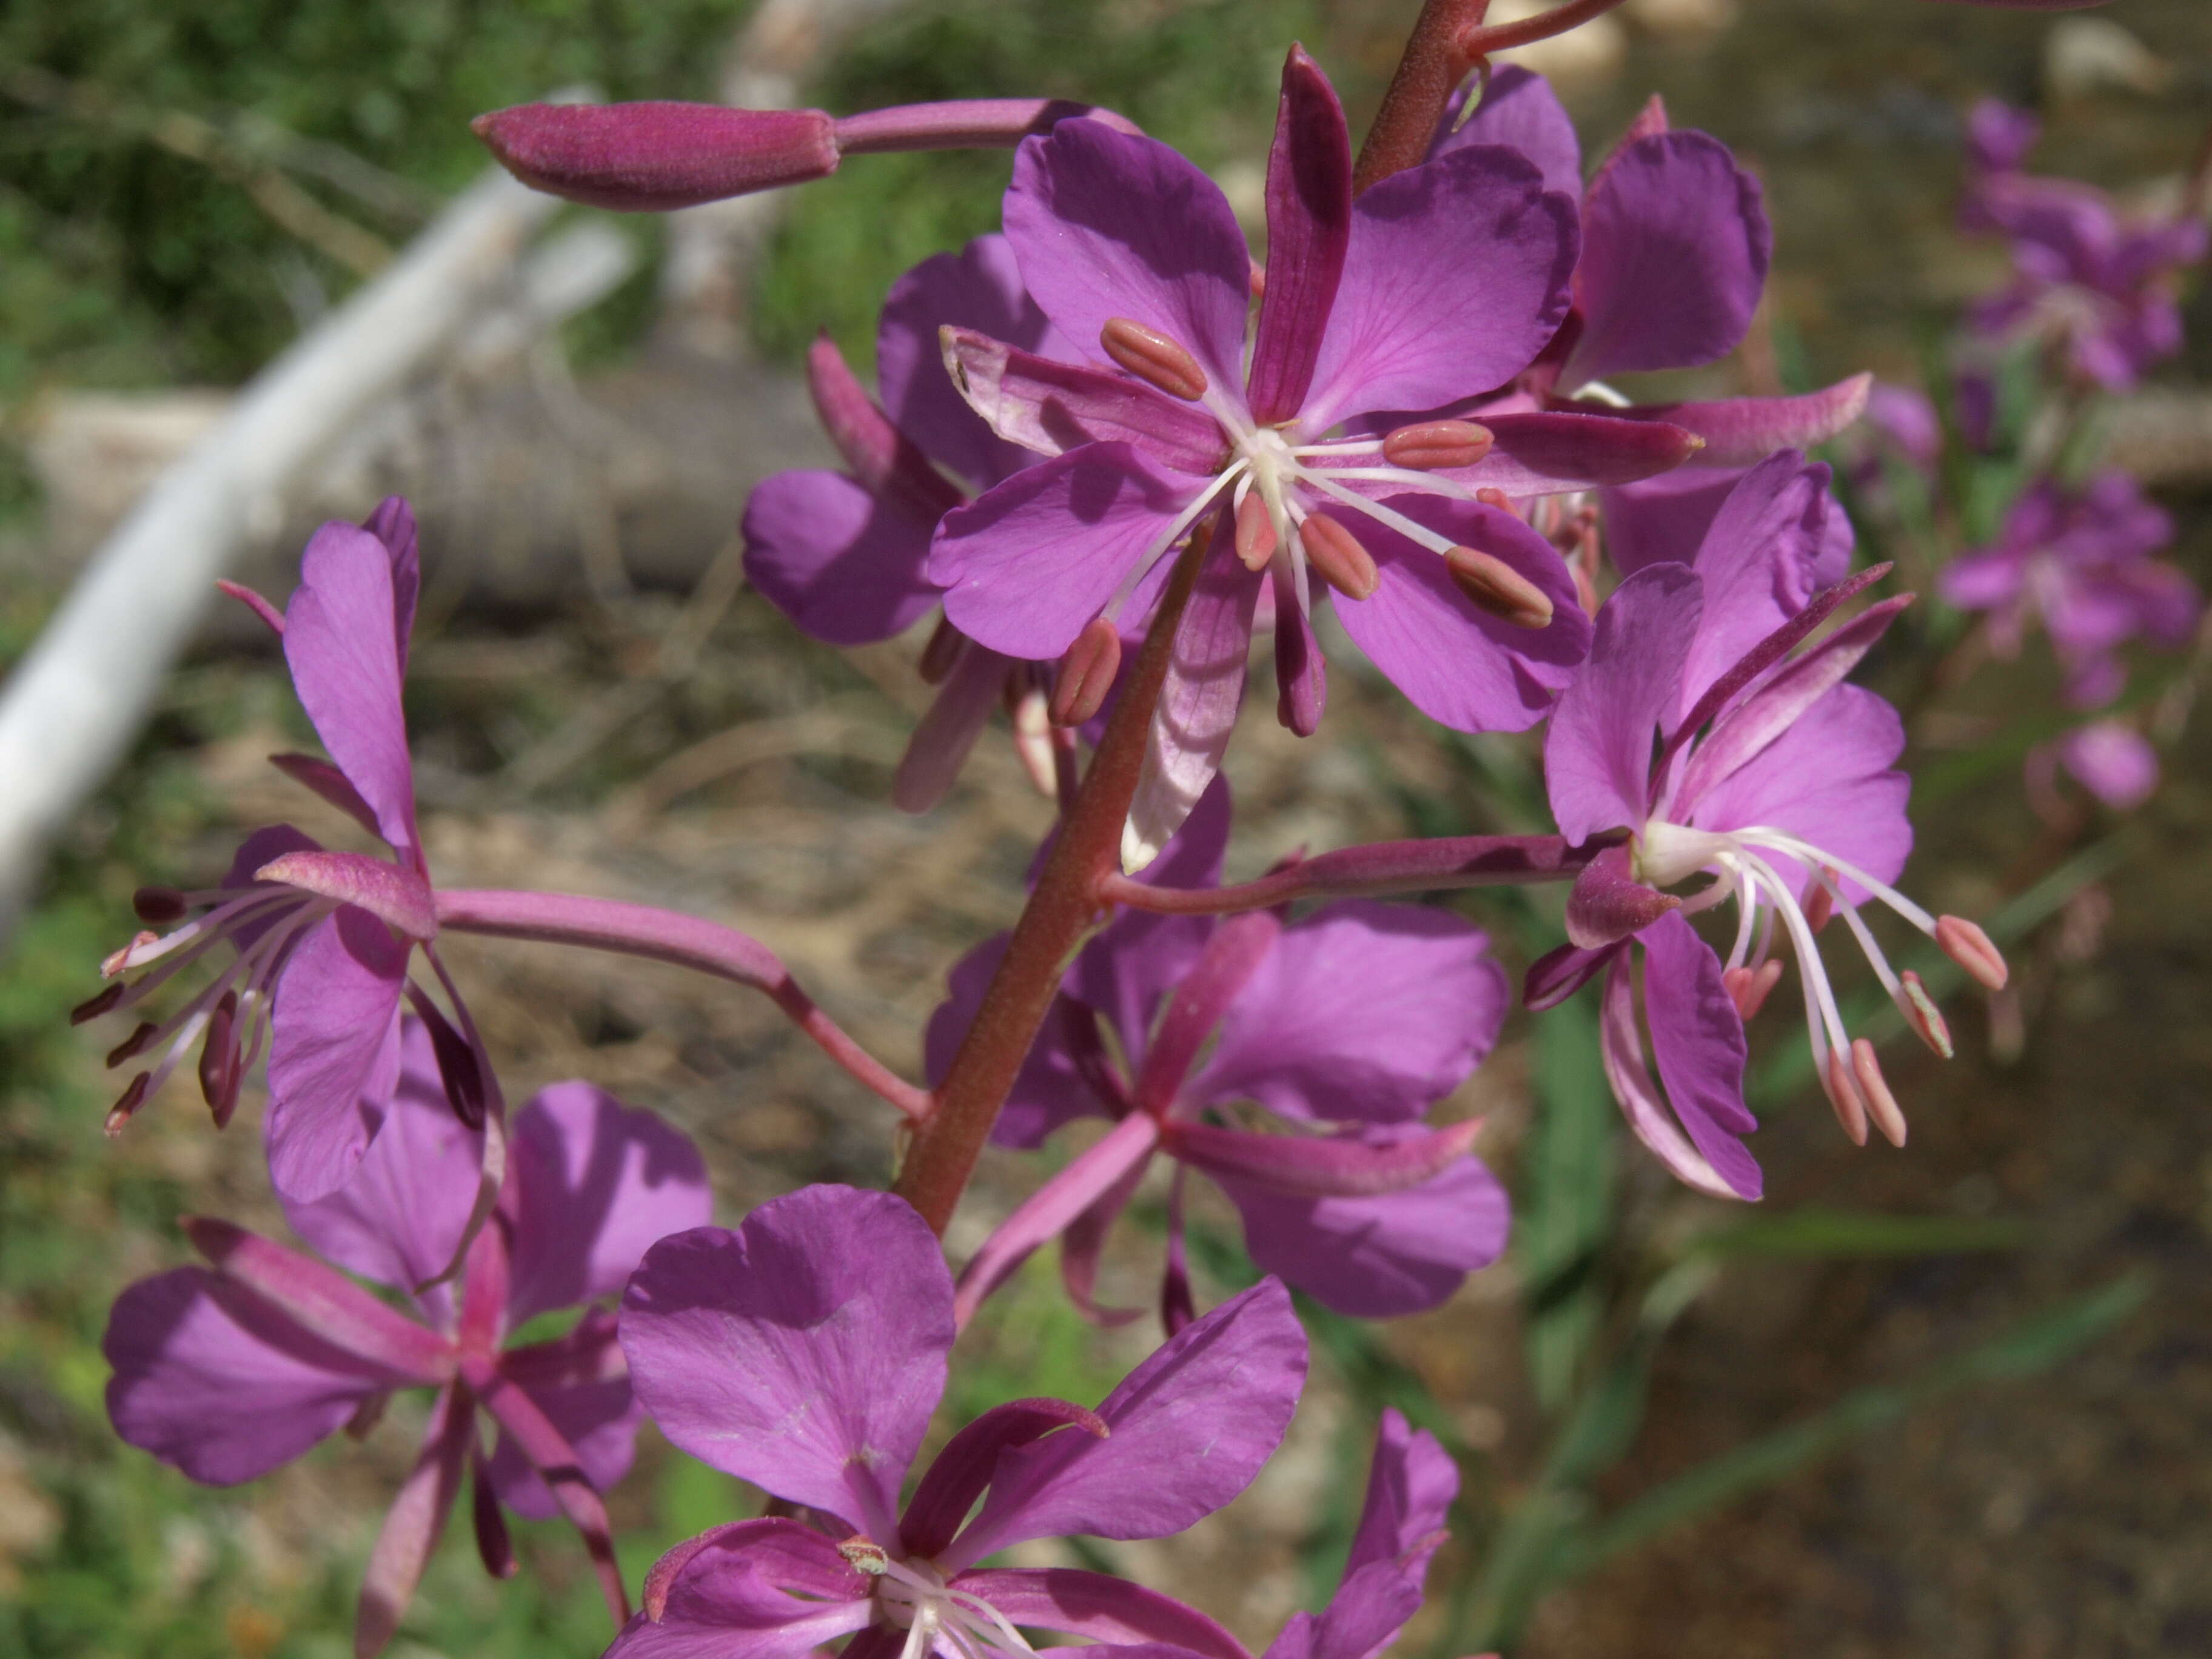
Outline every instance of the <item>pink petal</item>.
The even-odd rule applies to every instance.
[[[1243,233],[1218,187],[1189,161],[1156,140],[1115,131],[1095,121],[1064,121],[1048,137],[1026,138],[1018,149],[1004,209],[1005,228],[1026,287],[1052,323],[1076,349],[1103,362],[1100,335],[1109,319],[1124,317],[1165,335],[1194,355],[1215,389],[1233,400],[1240,396],[1250,264]]]
[[[1754,1162],[1747,1172],[1737,1166],[1733,1173],[1748,1180],[1749,1191],[1741,1193],[1712,1165],[1684,1133],[1651,1080],[1638,1028],[1632,972],[1628,951],[1613,956],[1601,1002],[1601,1055],[1611,1088],[1632,1131],[1674,1175],[1695,1189],[1721,1198],[1758,1197],[1762,1181]]]
[[[1503,971],[1487,954],[1488,936],[1447,911],[1352,899],[1329,904],[1284,933],[1226,1012],[1218,1045],[1184,1093],[1188,1100],[1211,1103],[1249,1097],[1285,1117],[1327,1121],[1392,1121],[1415,1118],[1462,1083],[1493,1046],[1507,1008],[1509,990]]]
[[[362,527],[385,544],[392,575],[395,642],[398,664],[403,678],[406,668],[421,583],[418,527],[410,505],[403,496],[386,496],[362,522]]]
[[[871,1581],[842,1560],[833,1540],[791,1520],[771,1518],[727,1525],[679,1546],[653,1569],[647,1580],[643,1612],[623,1630],[607,1651],[611,1659],[799,1659],[852,1632],[862,1632],[848,1653],[859,1651],[875,1617]]]
[[[1661,562],[1623,581],[1600,611],[1588,664],[1559,700],[1544,747],[1547,785],[1554,816],[1563,834],[1575,842],[1620,826],[1640,828],[1650,808],[1650,778],[1655,735],[1676,707],[1683,655],[1701,616],[1703,583],[1685,566]]]
[[[227,1486],[256,1478],[297,1456],[343,1425],[366,1400],[392,1384],[392,1372],[315,1338],[262,1299],[218,1274],[197,1267],[179,1269],[136,1282],[117,1298],[101,1346],[113,1373],[106,1388],[106,1410],[118,1437],[204,1484]]]
[[[1747,1049],[1742,1021],[1722,981],[1720,959],[1679,914],[1668,915],[1638,937],[1646,954],[1644,978],[1644,1011],[1665,1099],[1704,1163],[1736,1197],[1754,1200],[1762,1194],[1763,1178],[1758,1164],[1740,1139],[1758,1127],[1742,1097]]]
[[[1575,283],[1584,328],[1558,382],[1564,390],[1621,371],[1682,368],[1710,362],[1730,351],[1742,337],[1758,303],[1771,257],[1771,239],[1757,179],[1737,167],[1726,146],[1702,132],[1677,131],[1632,139],[1615,153],[1592,184],[1583,212],[1583,243]]]
[[[538,1313],[575,1306],[619,1291],[651,1245],[667,1234],[707,1224],[712,1218],[713,1200],[703,1162],[689,1138],[647,1110],[631,1108],[586,1083],[574,1081],[552,1085],[536,1095],[514,1120],[509,1154],[511,1175],[501,1207],[511,1224],[512,1278],[507,1317],[516,1326]]]
[[[703,1227],[663,1240],[649,1251],[623,1298],[622,1337],[637,1393],[669,1439],[688,1453],[791,1502],[853,1517],[878,1539],[890,1536],[900,1486],[945,1385],[946,1353],[953,1342],[952,1285],[933,1234],[903,1200],[842,1187],[814,1186],[758,1207],[736,1232]]]
[[[1163,1537],[1184,1529],[1241,1493],[1279,1443],[1296,1407],[1307,1367],[1307,1344],[1285,1291],[1279,1281],[1267,1279],[1187,1327],[1129,1375],[1097,1409],[1111,1437],[1060,1435],[1004,1454],[981,1511],[939,1563],[951,1573],[1021,1540],[1085,1533],[1109,1539]]]
[[[1556,550],[1522,520],[1504,509],[1428,495],[1399,495],[1387,501],[1391,508],[1460,544],[1496,556],[1553,599],[1553,620],[1540,629],[1522,629],[1481,611],[1453,584],[1442,556],[1351,509],[1330,509],[1352,528],[1376,559],[1381,579],[1374,595],[1360,602],[1337,594],[1332,599],[1346,633],[1419,709],[1441,723],[1462,731],[1523,731],[1542,718],[1589,652],[1592,626],[1576,596],[1572,578]]]
[[[1413,1428],[1396,1407],[1385,1407],[1381,1415],[1364,1505],[1346,1563],[1345,1577],[1375,1562],[1395,1561],[1408,1552],[1430,1543],[1443,1528],[1460,1485],[1458,1468],[1431,1433]]]
[[[284,650],[299,696],[331,757],[375,812],[380,835],[394,847],[406,851],[416,847],[415,808],[400,690],[402,667],[393,634],[396,606],[392,554],[379,537],[352,524],[331,522],[318,530],[301,557],[301,583],[287,605]]]
[[[932,511],[900,490],[874,495],[842,474],[824,471],[795,470],[775,473],[755,488],[747,502],[742,526],[746,578],[803,632],[832,645],[855,645],[888,639],[908,628],[937,602],[939,591],[924,574],[932,537],[941,513],[959,499],[947,486],[942,503]]]
[[[1000,436],[1037,455],[1052,456],[1094,442],[1127,442],[1170,470],[1210,478],[1228,459],[1228,446],[1218,422],[1198,406],[1172,398],[1118,371],[1041,356],[973,331],[946,329],[943,364],[974,414]]]
[[[1547,191],[1536,166],[1510,150],[1480,146],[1453,152],[1382,180],[1356,198],[1350,249],[1301,420],[1302,429],[1316,434],[1353,416],[1376,410],[1432,409],[1505,383],[1534,359],[1565,317],[1577,239],[1573,204]]]
[[[324,1197],[347,1182],[365,1152],[398,1076],[400,1054],[398,1011],[410,951],[366,911],[341,907],[308,930],[290,950],[276,995],[268,1073],[270,1103],[264,1127],[271,1179],[284,1197],[303,1203]]]
[[[1303,48],[1293,45],[1284,69],[1277,124],[1267,172],[1268,280],[1261,301],[1247,390],[1252,417],[1262,425],[1283,422],[1297,416],[1305,398],[1346,257],[1352,212],[1352,161],[1344,111],[1326,76]]]
[[[1085,623],[1102,612],[1195,495],[1201,482],[1162,467],[1127,443],[1091,444],[1021,471],[940,520],[932,544],[927,574],[945,589],[945,613],[960,630],[994,650],[1034,661],[1055,657],[1067,648]]]
[[[1431,151],[1431,157],[1474,145],[1502,145],[1517,150],[1540,167],[1546,188],[1578,200],[1582,193],[1581,156],[1574,125],[1544,77],[1516,64],[1499,64],[1492,69],[1474,114],[1459,123],[1468,92],[1455,95],[1448,105]]]

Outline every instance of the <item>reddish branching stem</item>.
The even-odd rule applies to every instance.
[[[1285,866],[1251,882],[1211,889],[1179,889],[1150,885],[1113,873],[1100,886],[1103,898],[1133,908],[1162,914],[1224,914],[1259,909],[1304,899],[1382,896],[1483,886],[1571,880],[1614,837],[1603,837],[1577,847],[1556,836],[1507,836],[1399,841],[1340,849]]]
[[[1459,44],[1466,32],[1481,27],[1491,0],[1426,0],[1375,119],[1364,140],[1355,167],[1353,186],[1358,192],[1399,171],[1419,164],[1425,157],[1449,98],[1474,64]]]
[[[1471,68],[1492,52],[1507,50],[1557,36],[1591,21],[1622,3],[1622,0],[1571,0],[1569,3],[1516,21],[1488,26],[1477,21],[1459,37],[1458,46]]]
[[[1211,539],[1211,526],[1203,524],[1190,538],[1100,743],[974,1021],[934,1095],[934,1106],[915,1131],[892,1190],[912,1204],[940,1237],[954,1212],[992,1127],[1050,1006],[1072,955],[1109,908],[1100,896],[1105,882],[1116,875],[1122,830],[1139,780],[1152,716],[1166,674],[1173,639]]]

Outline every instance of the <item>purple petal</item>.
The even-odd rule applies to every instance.
[[[508,1304],[509,1325],[518,1325],[538,1313],[578,1305],[620,1291],[651,1244],[671,1233],[708,1224],[714,1204],[704,1164],[690,1139],[649,1111],[632,1108],[582,1081],[553,1085],[533,1097],[515,1119],[509,1153],[511,1184],[501,1206],[511,1224],[512,1277]]]
[[[1749,398],[1634,406],[1621,412],[1628,418],[1663,422],[1690,431],[1705,441],[1692,464],[1700,468],[1749,467],[1783,448],[1808,449],[1835,436],[1865,413],[1874,388],[1873,374],[1864,372],[1814,392],[1789,397]]]
[[[1268,1279],[1191,1324],[1132,1372],[1097,1409],[1111,1437],[1060,1435],[1004,1455],[981,1511],[939,1563],[952,1572],[1019,1541],[1083,1533],[1109,1539],[1159,1538],[1184,1529],[1241,1493],[1279,1443],[1295,1409],[1308,1364],[1306,1340],[1280,1283]]]
[[[1000,1453],[1061,1430],[1103,1437],[1106,1426],[1088,1410],[1056,1399],[1014,1401],[983,1413],[955,1435],[921,1479],[900,1521],[900,1540],[909,1555],[933,1558],[946,1547],[988,1484]]]
[[[1720,959],[1679,914],[1668,915],[1638,937],[1647,953],[1644,979],[1644,1007],[1658,1072],[1672,1109],[1703,1158],[1741,1198],[1757,1199],[1763,1188],[1759,1169],[1739,1138],[1757,1129],[1756,1121],[1743,1102],[1743,1079],[1747,1049],[1742,1021],[1723,982]]]
[[[1576,842],[1618,826],[1641,827],[1650,809],[1650,776],[1655,734],[1676,706],[1682,659],[1701,616],[1703,583],[1687,567],[1662,562],[1624,580],[1600,610],[1589,663],[1559,699],[1547,736],[1544,760],[1551,808],[1563,834]]]
[[[1031,455],[986,430],[945,374],[939,331],[946,325],[971,330],[1025,350],[1065,359],[1076,353],[1052,328],[1022,285],[1013,252],[1004,236],[994,234],[974,239],[960,253],[933,255],[895,282],[884,305],[877,339],[877,373],[883,404],[899,428],[936,460],[980,490],[1031,463]]]
[[[1381,1415],[1364,1504],[1345,1565],[1346,1578],[1376,1562],[1395,1562],[1407,1553],[1428,1544],[1443,1529],[1459,1487],[1458,1468],[1431,1433],[1413,1428],[1395,1407],[1385,1407]]]
[[[435,900],[428,883],[413,870],[369,854],[319,850],[286,853],[255,871],[255,879],[273,882],[363,909],[407,938],[427,943],[437,933]]]
[[[1267,186],[1268,280],[1261,301],[1247,390],[1251,416],[1261,424],[1278,424],[1297,416],[1310,385],[1323,334],[1345,265],[1352,214],[1352,161],[1344,111],[1325,76],[1301,46],[1293,46],[1284,69],[1277,125],[1270,155]]]
[[[401,662],[394,641],[396,605],[392,556],[379,537],[352,524],[331,522],[318,530],[302,556],[301,583],[288,604],[283,647],[300,698],[331,757],[373,809],[383,839],[398,849],[416,848],[414,797],[401,699]]]
[[[410,502],[397,495],[386,497],[362,522],[362,527],[385,544],[392,569],[394,610],[393,623],[398,667],[404,677],[421,583],[418,527]]]
[[[1763,1180],[1756,1165],[1738,1146],[1739,1157],[1729,1160],[1732,1171],[1740,1178],[1747,1178],[1747,1189],[1741,1192],[1692,1145],[1652,1083],[1638,1028],[1632,968],[1628,952],[1613,955],[1601,1003],[1601,1056],[1611,1087],[1634,1133],[1674,1175],[1693,1188],[1720,1198],[1758,1197]]]
[[[1487,146],[1461,149],[1380,181],[1356,198],[1350,246],[1300,426],[1316,434],[1351,416],[1382,410],[1429,410],[1504,384],[1533,361],[1565,316],[1578,237],[1572,200],[1547,191],[1535,165],[1512,150]]]
[[[871,1581],[844,1561],[832,1540],[787,1519],[768,1518],[719,1528],[672,1551],[647,1576],[641,1613],[629,1623],[607,1650],[607,1659],[798,1659],[852,1632],[866,1632],[876,1617]]]
[[[398,1010],[410,951],[367,912],[349,907],[337,909],[309,929],[291,949],[276,993],[268,1073],[270,1103],[264,1125],[271,1180],[283,1196],[302,1204],[326,1196],[347,1182],[365,1152],[399,1075],[400,1049]]]
[[[1516,64],[1499,64],[1492,70],[1474,114],[1455,126],[1473,86],[1455,95],[1448,104],[1430,154],[1431,157],[1474,145],[1503,145],[1519,151],[1541,170],[1545,188],[1578,200],[1583,188],[1580,150],[1573,124],[1543,76]]]
[[[1164,144],[1079,119],[1062,123],[1048,137],[1026,138],[1018,150],[1004,209],[1005,230],[1026,287],[1054,326],[1079,351],[1101,361],[1100,333],[1109,319],[1127,318],[1165,335],[1195,356],[1216,391],[1234,400],[1240,395],[1250,264],[1245,240],[1225,198],[1206,173]]]
[[[380,1652],[395,1632],[449,1516],[475,1438],[474,1411],[458,1382],[440,1393],[416,1462],[394,1498],[372,1551],[356,1608],[355,1653],[362,1659]]]
[[[1676,131],[1632,139],[1612,155],[1592,184],[1583,212],[1583,241],[1575,284],[1584,328],[1558,382],[1565,390],[1618,372],[1688,367],[1714,361],[1736,346],[1757,307],[1771,258],[1771,239],[1757,179],[1736,167],[1726,146],[1700,131]]]
[[[627,1474],[634,1457],[636,1432],[644,1415],[623,1366],[613,1317],[595,1310],[571,1334],[555,1341],[501,1358],[501,1367],[524,1391],[574,1452],[576,1464],[593,1489],[606,1492]],[[491,1477],[500,1502],[526,1519],[552,1519],[562,1512],[557,1501],[538,1469],[511,1436],[502,1431],[490,1461]],[[545,1381],[564,1370],[576,1372],[578,1380]]]
[[[2068,771],[2105,805],[2117,811],[2129,811],[2139,805],[2154,792],[2160,778],[2157,752],[2140,732],[2118,720],[2095,721],[2068,734],[2059,744],[2059,755]]]
[[[975,331],[946,330],[943,366],[973,413],[1001,437],[1036,454],[1052,456],[1094,442],[1127,442],[1170,470],[1206,477],[1216,473],[1228,459],[1228,447],[1218,422],[1201,408],[1169,397],[1118,371],[1064,362],[1027,352]]]
[[[1031,660],[1057,657],[1151,556],[1164,550],[1164,538],[1200,487],[1200,481],[1162,467],[1127,443],[1089,444],[1020,472],[941,520],[932,544],[927,574],[945,589],[945,613],[962,631],[994,650]]]
[[[814,1186],[760,1206],[736,1232],[703,1227],[660,1241],[647,1254],[623,1299],[622,1338],[637,1392],[668,1439],[694,1455],[791,1502],[854,1517],[877,1538],[890,1537],[901,1483],[945,1382],[945,1357],[953,1340],[951,1279],[933,1235],[903,1200],[842,1187]]]
[[[1632,574],[1656,562],[1690,563],[1723,502],[1741,477],[1735,471],[1685,466],[1673,472],[1602,490],[1600,498],[1606,555],[1623,575]]]
[[[924,574],[938,518],[900,492],[873,495],[842,474],[826,471],[795,470],[775,473],[755,488],[747,502],[741,527],[746,544],[744,567],[748,580],[804,633],[834,645],[855,645],[887,639],[904,630],[935,605],[939,592]],[[946,507],[957,500],[947,490]]]
[[[1904,731],[1898,713],[1882,699],[1859,686],[1838,685],[1804,713],[1790,730],[1698,800],[1689,821],[1698,828],[1723,831],[1760,825],[1779,827],[1887,883],[1901,874],[1912,845],[1912,830],[1905,810],[1910,779],[1891,768],[1904,747]],[[1770,854],[1766,859],[1784,881],[1801,886],[1809,875],[1795,859]],[[1845,882],[1847,896],[1862,896],[1856,883]]]
[[[1332,600],[1348,635],[1423,714],[1461,731],[1523,731],[1542,718],[1589,652],[1592,624],[1580,605],[1571,574],[1555,550],[1522,520],[1505,509],[1429,495],[1390,497],[1388,507],[1460,544],[1495,556],[1553,600],[1553,619],[1543,629],[1522,629],[1480,611],[1455,585],[1441,556],[1352,509],[1332,509],[1375,557],[1381,580],[1373,596],[1357,602],[1339,593]]]
[[[1244,689],[1254,618],[1263,580],[1239,562],[1230,537],[1215,536],[1172,642],[1166,677],[1148,733],[1146,751],[1125,828],[1121,852],[1125,871],[1140,871],[1155,860],[1215,779],[1234,727]]]
[[[427,1030],[418,1019],[402,1018],[398,1083],[380,1107],[380,1125],[346,1184],[312,1203],[283,1200],[284,1212],[293,1229],[327,1261],[388,1287],[409,1291],[437,1276],[455,1256],[477,1196],[483,1158],[483,1134],[463,1126],[447,1097]]]
[[[1188,1100],[1210,1103],[1249,1097],[1285,1117],[1327,1121],[1391,1121],[1417,1118],[1465,1080],[1495,1043],[1510,995],[1503,970],[1488,955],[1488,936],[1455,915],[1437,908],[1353,899],[1329,904],[1285,932],[1230,1007],[1211,1058],[1185,1091]]]
[[[1726,498],[1696,553],[1695,568],[1705,581],[1705,607],[1681,676],[1678,714],[1686,712],[1705,690],[1759,642],[1801,611],[1820,583],[1831,517],[1842,512],[1828,492],[1830,469],[1822,464],[1808,464],[1795,451],[1783,451],[1747,472]]]
[[[1461,1154],[1425,1182],[1368,1196],[1297,1197],[1255,1182],[1215,1177],[1243,1215],[1247,1249],[1257,1267],[1279,1276],[1338,1313],[1361,1318],[1393,1318],[1438,1306],[1455,1292],[1469,1273],[1487,1266],[1503,1252],[1509,1230],[1510,1206],[1503,1188],[1480,1160]],[[1367,1131],[1370,1137],[1420,1133],[1401,1127]]]
[[[983,1598],[1018,1626],[1066,1632],[1119,1650],[1146,1644],[1159,1644],[1170,1653],[1195,1654],[1205,1659],[1249,1659],[1234,1637],[1206,1615],[1172,1598],[1120,1578],[1072,1569],[985,1570],[959,1574],[957,1587]]]
[[[101,1349],[113,1372],[105,1391],[107,1412],[119,1437],[204,1484],[226,1486],[256,1478],[298,1455],[342,1425],[367,1399],[392,1385],[391,1374],[313,1336],[259,1297],[215,1273],[188,1267],[136,1282],[113,1304]]]
[[[371,835],[379,833],[375,812],[336,767],[317,757],[295,752],[269,756],[270,763],[346,814]],[[303,850],[320,850],[311,841]]]

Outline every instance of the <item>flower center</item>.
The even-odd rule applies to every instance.
[[[884,1624],[908,1632],[900,1659],[926,1659],[933,1651],[946,1653],[953,1659],[1037,1659],[1034,1650],[1012,1624],[981,1597],[952,1586],[933,1563],[926,1559],[900,1560],[865,1538],[848,1540],[840,1551],[855,1567],[876,1579],[875,1603]]]

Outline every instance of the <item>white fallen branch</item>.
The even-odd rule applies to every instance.
[[[460,197],[395,261],[257,377],[228,416],[171,470],[105,543],[0,694],[0,936],[29,893],[46,848],[124,752],[152,704],[164,676],[212,597],[212,586],[258,531],[274,526],[286,488],[372,407],[399,390],[514,280],[517,260],[531,235],[561,204],[493,169]]]

